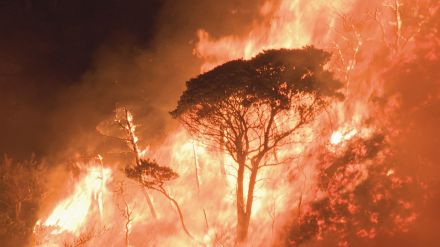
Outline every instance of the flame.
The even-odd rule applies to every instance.
[[[358,61],[358,55],[366,44],[361,39],[361,34],[353,24],[348,25],[355,39],[351,50],[338,42],[336,29],[341,17],[350,12],[359,1],[290,0],[276,1],[267,0],[262,4],[258,16],[250,30],[243,36],[228,35],[216,39],[206,31],[201,29],[197,32],[198,40],[193,53],[204,61],[200,71],[206,71],[228,60],[239,58],[250,58],[265,49],[278,48],[296,48],[312,44],[327,48],[335,47],[334,61],[328,65],[335,67],[334,71],[346,80],[346,101],[332,104],[325,114],[318,117],[316,123],[294,138],[293,143],[276,150],[279,160],[286,160],[285,165],[263,170],[259,173],[253,210],[251,232],[250,244],[260,246],[271,240],[276,229],[288,220],[283,218],[294,210],[300,217],[307,209],[308,203],[326,196],[317,192],[317,170],[318,158],[312,154],[325,145],[330,151],[341,150],[346,151],[346,144],[355,138],[370,138],[377,127],[366,122],[372,111],[370,96],[374,90],[381,92],[383,86],[361,80],[357,85],[353,83],[358,68],[367,71],[367,66]],[[195,243],[185,237],[177,226],[178,219],[174,207],[158,194],[151,194],[157,213],[157,220],[152,216],[146,205],[145,198],[137,185],[129,184],[126,195],[126,212],[132,212],[130,220],[119,212],[111,199],[115,195],[108,189],[113,177],[124,177],[118,169],[94,165],[90,166],[75,185],[73,193],[58,203],[50,214],[37,222],[37,226],[52,227],[51,236],[67,232],[77,236],[88,226],[107,221],[113,228],[106,236],[93,242],[94,246],[119,243],[124,238],[121,233],[125,231],[123,225],[127,222],[127,236],[133,246],[143,246],[150,241],[165,246],[194,246],[198,244],[208,246],[232,244],[236,216],[234,209],[236,184],[236,168],[233,160],[229,155],[213,150],[205,144],[197,142],[184,129],[179,129],[169,135],[159,148],[154,149],[149,147],[141,149],[138,142],[139,137],[135,135],[136,128],[132,114],[128,113],[127,118],[134,148],[139,158],[148,157],[156,158],[159,163],[168,165],[178,172],[180,177],[168,186],[167,190],[181,205],[189,227],[195,231]],[[347,173],[359,172],[360,176],[353,178],[347,191],[367,179],[366,163],[348,165]],[[377,233],[375,229],[361,229],[355,234],[364,238],[374,238]],[[415,215],[405,218],[393,214],[395,222],[403,226],[415,220]],[[380,32],[370,32],[370,39],[382,40]],[[385,175],[397,181],[394,169],[388,169]],[[358,209],[352,204],[348,211],[354,212]],[[377,215],[371,215],[371,221],[378,222]],[[378,201],[383,197],[379,194],[375,194]],[[343,173],[336,178],[343,180]],[[321,219],[317,225],[325,225]],[[100,215],[93,219],[92,214]]]
[[[342,130],[335,131],[331,134],[330,141],[331,144],[336,145],[344,141],[350,140],[353,137],[357,134],[357,130],[355,129],[350,130],[352,131],[345,131],[345,132]]]
[[[110,179],[111,178],[112,170],[108,168],[104,168],[100,166],[95,166],[87,169],[86,174],[76,183],[74,191],[71,195],[61,201],[47,218],[38,223],[42,226],[52,228],[51,234],[60,234],[64,232],[69,232],[78,235],[80,232],[82,227],[87,221],[89,214],[97,210],[101,220],[104,214],[103,198],[108,192],[106,186]]]
[[[201,68],[202,71],[206,71],[224,62],[239,58],[249,59],[263,50],[281,48],[298,48],[315,43],[325,44],[331,37],[333,28],[337,20],[338,16],[335,12],[343,13],[347,12],[355,1],[327,1],[317,0],[313,1],[291,0],[284,0],[277,4],[273,1],[267,1],[260,7],[260,13],[262,21],[257,21],[249,32],[244,37],[230,36],[226,36],[216,40],[212,39],[209,33],[202,29],[199,30],[197,34],[199,40],[194,51],[197,56],[204,59],[205,63]]]
[[[330,142],[335,145],[339,143],[343,140],[343,136],[341,132],[337,131],[333,132],[330,138]]]

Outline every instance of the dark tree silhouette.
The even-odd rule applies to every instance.
[[[344,151],[338,155],[331,152],[322,154],[318,178],[320,194],[327,195],[311,203],[308,212],[295,218],[285,236],[280,238],[286,240],[284,244],[279,243],[280,246],[300,246],[314,239],[322,239],[326,246],[335,246],[350,242],[350,246],[371,246],[372,239],[379,237],[383,239],[399,232],[406,231],[416,218],[415,208],[420,207],[423,202],[423,189],[413,178],[401,176],[398,172],[399,164],[395,164],[393,154],[390,150],[385,136],[381,134],[376,134],[368,138],[354,138],[348,142]]]
[[[203,138],[219,147],[223,147],[238,165],[236,202],[237,216],[237,242],[244,242],[247,236],[252,211],[253,195],[259,169],[279,164],[275,156],[276,148],[291,141],[291,136],[300,130],[315,118],[327,104],[330,99],[344,97],[338,91],[343,84],[333,78],[333,74],[324,68],[331,54],[312,47],[307,47],[303,49],[283,49],[266,51],[249,60],[236,60],[228,62],[190,80],[186,84],[187,88],[182,94],[175,110],[171,112],[172,116],[180,120],[194,136]],[[245,172],[249,172],[247,195],[244,195]]]
[[[125,172],[128,177],[134,179],[147,188],[157,191],[166,197],[176,208],[178,212],[181,224],[183,229],[188,236],[192,238],[191,234],[187,228],[184,222],[183,214],[178,203],[168,192],[165,187],[165,183],[175,179],[178,177],[178,174],[168,167],[160,166],[156,161],[152,160],[147,160],[141,159],[139,164],[133,167],[126,167]]]

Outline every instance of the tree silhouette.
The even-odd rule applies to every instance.
[[[124,227],[125,237],[125,246],[128,247],[130,246],[130,226],[132,223],[134,219],[134,209],[130,207],[129,203],[126,198],[126,195],[124,181],[119,181],[118,186],[114,192],[116,193],[118,201],[120,201],[121,202],[117,202],[117,206],[121,214],[125,221]]]
[[[184,222],[183,214],[178,203],[168,192],[165,187],[165,183],[175,179],[178,177],[178,174],[168,167],[160,166],[156,161],[152,160],[147,160],[141,159],[139,164],[133,167],[126,167],[125,172],[128,177],[134,179],[147,188],[157,191],[166,197],[176,208],[178,212],[182,228],[189,237],[192,238],[191,234],[187,228]]]
[[[283,49],[266,51],[249,60],[236,60],[228,62],[190,80],[186,84],[187,88],[182,94],[175,110],[171,112],[172,116],[180,120],[194,136],[200,137],[221,147],[234,159],[238,166],[237,175],[236,207],[237,213],[237,243],[246,241],[252,211],[253,195],[258,173],[261,168],[279,164],[276,157],[276,148],[291,141],[291,136],[299,131],[314,119],[324,108],[330,99],[344,97],[337,91],[342,87],[341,83],[333,78],[333,74],[323,68],[331,55],[327,52],[311,47],[306,47],[302,49]],[[247,195],[244,194],[245,172],[249,172]]]
[[[135,132],[137,126],[133,122],[133,116],[129,110],[125,107],[117,107],[115,110],[115,117],[110,122],[104,122],[97,127],[100,134],[109,137],[114,138],[123,142],[126,143],[131,152],[134,156],[136,165],[141,165],[141,151],[139,147],[138,138]],[[144,187],[144,195],[146,199],[147,204],[154,219],[157,219],[157,213],[149,194],[147,190],[146,191]],[[105,132],[111,132],[108,134]]]
[[[192,237],[184,222],[183,214],[178,203],[168,192],[165,187],[166,182],[168,182],[177,178],[178,174],[168,167],[160,166],[156,161],[142,158],[142,153],[138,145],[139,138],[136,135],[136,126],[133,121],[133,116],[129,110],[125,107],[120,107],[115,110],[115,117],[111,125],[116,125],[118,131],[123,132],[116,135],[108,135],[101,131],[99,132],[102,134],[125,142],[128,146],[135,157],[135,164],[126,166],[125,169],[125,173],[127,177],[132,179],[139,183],[143,189],[148,205],[153,216],[156,220],[157,215],[147,190],[149,189],[157,191],[167,198],[176,208],[178,212],[180,221],[184,231],[191,239]],[[126,209],[126,215],[129,210]]]

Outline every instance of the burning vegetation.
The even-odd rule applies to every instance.
[[[105,142],[103,151],[67,159],[59,166],[50,165],[51,160],[33,158],[28,161],[16,162],[6,156],[0,166],[0,222],[0,237],[5,246],[305,246],[423,246],[433,246],[430,214],[439,199],[437,172],[440,116],[439,47],[440,4],[431,0],[338,1],[262,1],[259,12],[245,33],[214,38],[205,30],[198,30],[198,40],[194,45],[194,55],[202,61],[200,73],[188,81],[169,117],[179,120],[163,139],[150,144],[142,129],[150,120],[141,117],[140,105],[134,101],[118,103],[113,115],[101,122],[96,129]]]
[[[296,140],[288,140],[308,125],[324,108],[328,103],[327,97],[335,97],[341,84],[333,78],[330,72],[323,70],[323,66],[329,58],[329,54],[311,47],[300,50],[268,50],[249,61],[237,60],[226,63],[187,82],[187,89],[180,98],[177,108],[171,114],[182,121],[193,136],[200,136],[209,140],[223,152],[228,154],[237,164],[236,182],[237,236],[237,242],[244,242],[247,237],[254,201],[254,191],[257,181],[258,174],[261,169],[279,165],[286,162],[278,159],[277,149]],[[250,175],[245,178],[246,173]]]

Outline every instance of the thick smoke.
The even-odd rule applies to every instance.
[[[49,194],[44,200],[44,205],[40,205],[40,213],[46,213],[67,193],[71,192],[78,175],[77,160],[87,160],[100,154],[107,158],[115,152],[127,151],[124,143],[103,136],[95,129],[103,122],[112,120],[116,106],[127,106],[136,117],[136,123],[140,124],[138,131],[143,146],[159,144],[169,131],[176,127],[176,122],[171,120],[168,112],[174,108],[178,98],[185,86],[184,82],[199,73],[201,63],[193,53],[197,30],[202,28],[224,34],[231,32],[240,33],[241,26],[249,24],[257,9],[259,1],[170,1],[37,1],[1,1],[0,6],[0,76],[0,114],[3,118],[0,122],[0,155],[7,154],[17,160],[27,159],[35,152],[38,159],[44,159],[49,166],[59,166],[44,178],[49,181]],[[4,244],[10,236],[1,235]],[[33,222],[35,215],[27,219]]]
[[[237,1],[138,1],[127,3],[112,1],[99,1],[92,3],[85,1],[51,1],[15,3],[7,1],[1,5],[3,37],[0,46],[2,55],[0,59],[0,91],[3,101],[0,109],[3,117],[0,128],[2,132],[0,151],[24,160],[33,152],[41,156],[55,156],[60,159],[73,154],[87,155],[105,151],[103,147],[109,140],[100,136],[94,129],[100,122],[110,118],[116,105],[126,105],[132,109],[142,124],[141,131],[145,142],[152,143],[161,138],[175,123],[171,122],[167,112],[173,109],[186,80],[198,74],[201,62],[192,54],[198,28],[215,31],[219,35],[232,32],[239,33],[243,24],[248,24],[254,15],[259,2]]]

